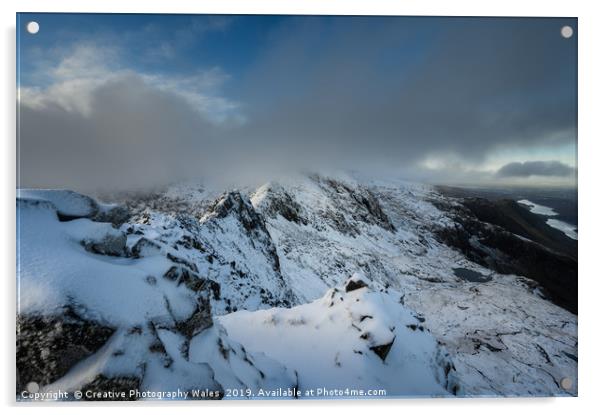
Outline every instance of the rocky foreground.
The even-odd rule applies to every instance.
[[[163,397],[168,399],[357,397],[353,395],[306,396],[280,391],[337,390],[384,390],[387,397],[414,396],[540,396],[577,394],[576,259],[571,254],[546,244],[545,234],[525,235],[476,202],[446,197],[427,185],[312,175],[231,191],[184,183],[156,193],[120,196],[115,204],[104,204],[85,195],[63,190],[19,190],[17,200],[18,236],[17,397],[34,381],[42,391],[84,391],[84,399],[154,399],[152,392],[182,390],[190,394]],[[574,381],[568,391],[560,386],[564,377]]]

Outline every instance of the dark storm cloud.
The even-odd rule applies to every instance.
[[[558,161],[528,161],[523,163],[517,162],[509,163],[501,167],[496,174],[499,177],[524,177],[539,176],[566,177],[574,174],[576,169]]]
[[[298,142],[311,155],[317,147],[329,159],[374,157],[379,160],[397,163],[415,162],[428,154],[454,153],[468,160],[480,161],[494,148],[568,143],[575,139],[576,112],[575,41],[562,38],[558,32],[564,22],[556,19],[380,19],[376,25],[370,18],[339,18],[331,20],[301,18],[283,27],[275,36],[279,40],[260,62],[249,82],[253,87],[245,98],[250,102],[260,101],[250,109],[254,136],[266,138],[271,146]]]
[[[134,186],[160,184],[178,177],[268,168],[355,167],[402,168],[406,173],[418,169],[419,163],[429,156],[451,157],[456,162],[480,163],[494,150],[527,148],[564,145],[576,139],[576,39],[561,38],[560,27],[577,22],[571,19],[523,19],[299,17],[284,19],[268,33],[264,44],[245,66],[249,70],[230,81],[229,95],[208,97],[189,88],[196,83],[178,81],[178,74],[164,74],[160,78],[127,68],[127,59],[103,68],[103,57],[92,49],[46,68],[51,80],[51,85],[22,91],[20,113],[20,185],[41,187]],[[216,122],[209,113],[219,106],[227,115]],[[237,23],[254,17],[238,17]]]

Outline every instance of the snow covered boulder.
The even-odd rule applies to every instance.
[[[115,226],[119,226],[127,221],[130,216],[129,210],[124,206],[113,204],[106,204],[100,203],[88,196],[70,190],[56,189],[17,189],[17,199],[24,199],[46,201],[52,204],[56,209],[57,215],[61,221],[68,221],[81,218],[88,218],[97,222],[108,222]]]
[[[125,250],[127,238],[124,233],[117,231],[115,232],[108,232],[98,239],[90,238],[82,240],[82,244],[85,248],[87,250],[93,253],[104,255],[121,256],[125,254]]]
[[[25,189],[19,189],[17,192],[17,199],[23,199],[44,200],[53,204],[56,209],[58,215],[61,220],[70,220],[78,218],[91,218],[99,212],[99,205],[95,200],[89,197],[70,190]]]
[[[311,303],[289,309],[277,308],[252,312],[240,311],[217,318],[231,338],[245,346],[249,352],[262,352],[297,373],[299,388],[303,390],[384,390],[387,396],[443,396],[457,394],[461,388],[456,378],[454,364],[446,351],[431,334],[420,325],[420,320],[408,309],[399,303],[397,294],[373,291],[368,287],[346,291],[345,286],[329,289],[324,297]],[[347,282],[358,284],[359,277],[355,276]],[[326,399],[330,395],[313,396]]]

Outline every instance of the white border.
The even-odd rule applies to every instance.
[[[142,412],[146,414],[222,410],[255,414],[274,413],[304,413],[316,411],[342,411],[360,414],[368,412],[385,413],[416,411],[429,413],[448,414],[473,412],[506,415],[517,410],[561,414],[584,412],[600,406],[596,399],[602,384],[600,307],[601,284],[600,259],[602,246],[599,241],[602,236],[598,207],[602,206],[600,181],[602,177],[600,97],[602,23],[596,2],[507,0],[495,2],[459,0],[452,1],[332,0],[279,1],[275,0],[224,0],[220,1],[152,0],[86,1],[64,0],[4,0],[0,2],[2,27],[1,81],[0,118],[4,133],[2,137],[2,201],[0,205],[2,237],[0,249],[3,267],[2,307],[3,311],[1,368],[3,372],[0,385],[2,402],[10,412],[57,414],[83,411],[101,414],[108,412]],[[122,406],[118,404],[77,406],[73,405],[34,406],[14,404],[14,381],[15,229],[15,15],[16,11],[188,13],[277,14],[368,14],[486,16],[549,16],[578,17],[579,56],[579,271],[580,331],[579,398],[436,400],[301,402],[250,402],[155,404]]]

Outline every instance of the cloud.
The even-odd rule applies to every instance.
[[[122,52],[116,48],[100,46],[96,44],[85,43],[74,45],[70,53],[61,58],[53,65],[38,70],[44,70],[49,76],[48,86],[44,88],[24,86],[20,88],[20,101],[23,105],[39,109],[57,104],[66,110],[73,112],[78,111],[89,116],[95,91],[103,85],[124,77],[140,77],[148,86],[183,97],[195,109],[199,111],[205,116],[216,121],[222,121],[231,116],[237,120],[241,117],[235,113],[240,104],[219,95],[219,88],[230,78],[218,66],[204,70],[198,70],[194,73],[186,76],[166,75],[159,73],[143,73],[126,67],[123,61]]]
[[[173,180],[207,172],[220,157],[220,146],[217,137],[218,125],[227,122],[237,125],[243,122],[237,112],[238,105],[219,94],[219,87],[228,77],[217,68],[183,77],[141,73],[125,68],[120,68],[113,51],[89,45],[80,45],[50,68],[51,81],[47,87],[22,87],[19,92],[19,185],[23,187],[66,187],[87,190],[91,189],[118,190],[162,185]]]
[[[565,177],[572,176],[575,172],[575,168],[558,161],[527,161],[525,162],[515,162],[509,163],[503,166],[497,171],[496,176],[503,178],[518,177],[525,177],[525,178],[533,176],[552,177]]]
[[[339,18],[326,19],[304,17],[288,21],[273,34],[274,43],[257,62],[242,100],[251,103],[249,118],[253,121],[248,130],[255,137],[273,137],[273,145],[282,145],[284,141],[302,142],[307,153],[322,153],[327,160],[351,159],[358,163],[371,158],[393,166],[420,163],[423,159],[434,156],[455,156],[471,163],[481,163],[491,151],[503,148],[555,145],[574,141],[576,136],[576,97],[575,46],[558,35],[559,21],[543,19],[445,19]]]
[[[223,96],[219,95],[219,87],[229,80],[229,76],[218,67],[214,67],[207,70],[197,72],[187,76],[141,75],[145,82],[163,91],[175,93],[185,99],[191,106],[210,118],[214,121],[221,122],[227,121],[241,123],[245,121],[244,115],[239,111],[240,107],[239,103]]]
[[[483,163],[493,151],[559,146],[576,140],[575,44],[558,35],[559,19],[423,19],[315,17],[289,17],[270,30],[236,79],[216,65],[193,71],[151,72],[134,50],[116,42],[81,42],[53,57],[46,56],[30,79],[43,80],[20,88],[20,186],[70,187],[95,186],[122,188],[160,184],[189,175],[222,175],[236,171],[243,176],[263,170],[311,169],[320,167],[389,170],[406,173],[407,177],[445,182],[454,171],[457,181],[479,176],[491,180],[507,178],[504,174],[478,174]],[[161,28],[147,27],[143,31],[165,58],[178,61],[188,47],[209,31],[222,30],[232,23],[230,19],[206,25],[199,19],[196,26],[165,37]],[[432,161],[442,160],[441,168],[431,168]]]

